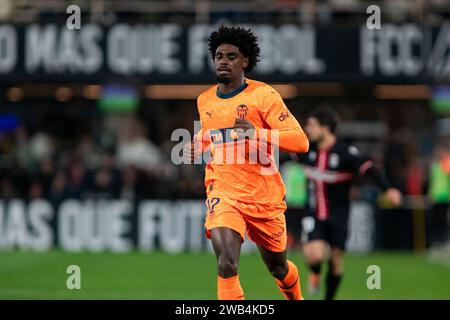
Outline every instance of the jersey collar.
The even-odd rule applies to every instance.
[[[228,99],[233,97],[237,95],[241,92],[247,88],[248,84],[249,83],[245,82],[243,84],[231,92],[227,93],[222,93],[220,92],[218,86],[216,92],[217,97],[224,99]]]

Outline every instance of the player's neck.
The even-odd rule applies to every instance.
[[[236,80],[226,84],[224,83],[218,83],[218,88],[220,93],[225,94],[231,93],[243,85],[245,81],[245,79],[244,77],[240,77],[240,78]]]
[[[336,136],[332,135],[328,135],[324,137],[324,139],[318,143],[318,148],[321,150],[328,150],[332,148],[335,145],[336,141]]]

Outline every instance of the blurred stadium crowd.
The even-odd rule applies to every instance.
[[[57,199],[61,197],[135,197],[196,198],[203,196],[203,166],[175,166],[171,160],[172,148],[178,141],[170,141],[171,132],[178,128],[186,128],[192,132],[195,118],[195,101],[180,102],[174,101],[156,102],[162,106],[151,106],[152,102],[146,99],[142,107],[135,112],[103,114],[90,102],[85,102],[93,108],[77,107],[68,103],[54,102],[44,107],[34,106],[34,113],[29,113],[23,109],[17,110],[11,120],[12,125],[0,133],[0,163],[2,171],[0,194],[3,198],[22,197],[32,198],[47,197]],[[428,169],[433,144],[432,115],[419,104],[398,103],[393,112],[381,105],[365,109],[363,103],[374,104],[368,100],[355,104],[342,101],[334,103],[343,120],[339,133],[342,138],[355,143],[379,164],[384,166],[390,179],[406,194],[425,194],[427,189]],[[308,111],[325,99],[317,99],[307,102],[300,100],[286,100],[291,110],[303,123]],[[281,164],[289,159],[289,155],[281,153]],[[420,175],[420,187],[415,183]]]
[[[116,198],[120,197],[132,200],[138,198],[197,198],[203,195],[202,175],[200,166],[176,166],[171,163],[169,146],[164,143],[156,145],[148,134],[148,126],[132,114],[106,117],[96,120],[95,130],[75,133],[68,130],[77,130],[77,126],[85,126],[85,121],[93,121],[89,118],[79,119],[54,119],[50,120],[55,126],[39,123],[36,129],[25,122],[19,124],[16,128],[0,133],[0,153],[3,173],[1,177],[0,197],[8,199],[13,198],[24,198],[28,199],[45,198],[58,202],[66,198]]]

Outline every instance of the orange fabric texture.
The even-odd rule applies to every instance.
[[[240,234],[244,241],[246,232],[249,238],[257,244],[270,251],[277,252],[281,252],[285,251],[287,242],[287,233],[285,216],[284,214],[286,207],[284,203],[278,206],[271,206],[271,207],[255,204],[246,203],[224,197],[219,198],[214,196],[214,192],[210,192],[206,203],[208,208],[208,212],[205,222],[205,227],[207,231],[207,237],[210,238],[210,233],[211,229],[219,227],[226,227],[231,229]]]
[[[239,277],[237,274],[236,276],[225,278],[218,276],[217,284],[218,292],[218,300],[244,300],[244,294],[242,288],[240,284]]]
[[[196,139],[201,141],[202,149],[210,148],[213,158],[206,166],[205,175],[205,187],[213,183],[218,196],[225,195],[231,199],[251,203],[278,206],[282,204],[285,193],[285,188],[275,162],[273,146],[277,141],[272,137],[278,137],[278,144],[281,150],[292,152],[306,152],[309,147],[308,140],[299,123],[287,108],[278,92],[268,85],[262,82],[246,79],[247,87],[235,96],[226,99],[216,96],[217,85],[211,87],[200,95],[197,102],[198,110],[202,127]],[[237,141],[227,139],[226,131],[232,131],[236,118],[245,118],[253,124],[256,130],[254,138]],[[227,158],[231,149],[231,161]],[[263,148],[267,144],[269,148]]]
[[[301,292],[300,284],[300,280],[298,270],[294,263],[288,260],[288,268],[289,266],[288,272],[283,280],[275,279],[281,292],[287,300],[302,300],[303,298]]]

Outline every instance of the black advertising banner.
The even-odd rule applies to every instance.
[[[203,200],[165,200],[145,199],[133,201],[124,199],[66,199],[57,204],[45,199],[26,201],[22,199],[11,199],[9,200],[0,200],[0,250],[23,249],[21,250],[47,251],[56,248],[71,252],[129,252],[135,250],[146,252],[157,250],[173,254],[188,252],[213,252],[211,242],[206,239],[204,225],[206,206]],[[388,210],[377,212],[366,202],[352,202],[349,221],[350,231],[347,238],[346,246],[347,252],[367,253],[375,249],[409,249],[413,247],[412,237],[411,212],[407,210],[399,210],[394,214]],[[255,244],[247,238],[242,247],[242,253],[250,253],[258,251]],[[299,228],[301,222],[295,223],[288,219],[288,231],[292,233],[294,228]]]
[[[119,23],[109,26],[83,24],[80,30],[69,30],[65,24],[34,24],[23,26],[0,24],[0,83],[5,84],[23,82],[85,82],[96,83],[130,81],[149,83],[207,83],[214,81],[212,62],[208,52],[207,37],[217,26],[197,24],[186,27],[175,24],[144,24],[134,25]],[[347,28],[286,24],[276,26],[267,24],[249,25],[258,37],[261,50],[261,60],[253,77],[263,81],[286,83],[302,81],[331,81],[381,83],[429,83],[433,81],[445,82],[450,79],[449,38],[450,24],[445,23],[439,28],[410,24],[383,24],[380,30],[371,30],[364,26]]]

